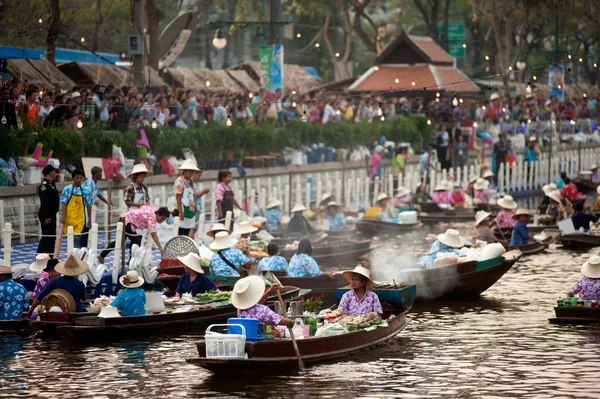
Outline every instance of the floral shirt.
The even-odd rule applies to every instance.
[[[21,314],[29,309],[30,304],[29,301],[27,291],[22,285],[12,280],[6,280],[0,283],[0,320],[16,320],[21,319]]]
[[[436,240],[432,245],[428,254],[423,256],[419,259],[417,263],[424,268],[429,269],[434,268],[434,263],[438,253],[445,253],[454,252],[453,248],[445,245],[438,240]]]
[[[248,254],[249,248],[249,240],[246,238],[240,237],[237,242],[235,246],[235,248],[239,250],[245,254]]]
[[[280,256],[274,256],[270,257],[261,259],[258,265],[258,273],[260,274],[266,271],[286,271],[288,267],[288,263],[287,263],[286,259]]]
[[[149,206],[143,206],[137,209],[132,209],[120,215],[127,221],[125,222],[130,224],[134,232],[140,230],[148,230],[149,233],[156,232],[156,211],[153,207]]]
[[[455,203],[453,196],[449,193],[445,191],[436,191],[438,192],[433,192],[431,195],[431,199],[436,203],[439,205],[454,205]]]
[[[594,300],[592,299],[600,300],[600,279],[589,278],[584,276],[581,276],[574,286],[570,289],[569,293],[574,295],[579,293],[580,298]]]
[[[216,201],[222,201],[224,196],[224,193],[227,189],[227,191],[231,191],[235,193],[233,188],[231,185],[227,185],[227,187],[224,183],[220,183],[216,186],[215,191],[215,197]]]
[[[238,317],[242,317],[258,319],[260,323],[275,325],[277,325],[284,317],[276,313],[266,306],[261,304],[257,304],[250,308],[242,310],[238,308]]]
[[[375,312],[381,315],[383,312],[381,304],[377,295],[373,291],[367,290],[362,300],[359,300],[354,290],[350,290],[343,295],[340,301],[338,308],[348,315],[357,316],[372,312]]]
[[[239,277],[239,273],[224,262],[219,255],[220,253],[231,263],[239,269],[245,264],[249,262],[249,258],[239,250],[234,248],[228,248],[214,254],[209,265],[211,275],[226,276],[234,276]]]
[[[580,197],[580,193],[578,192],[577,187],[574,183],[570,183],[566,185],[561,189],[560,190],[560,194],[562,198],[566,198],[572,201],[576,200]]]
[[[122,316],[142,316],[148,314],[145,308],[146,302],[146,296],[145,291],[141,288],[126,288],[112,301],[111,306],[117,308]]]
[[[93,179],[94,178],[90,177],[84,182],[82,186],[91,194],[95,202],[96,197],[101,194],[97,184]]]
[[[60,197],[60,204],[68,204],[71,197],[74,194],[82,196],[83,198],[84,205],[93,205],[96,199],[92,195],[91,190],[90,192],[89,186],[83,185],[79,187],[75,187],[71,184],[64,187]]]
[[[487,204],[489,201],[488,194],[487,190],[475,190],[474,193],[474,199],[478,199],[482,202],[480,203]]]
[[[50,278],[48,273],[46,272],[42,272],[37,282],[31,297],[32,300],[36,299],[38,294],[47,286],[50,281]]]
[[[295,254],[291,259],[288,266],[287,273],[289,277],[312,277],[322,275],[322,273],[319,268],[316,262],[313,258],[306,254]]]
[[[513,216],[515,212],[514,210],[506,210],[506,209],[498,212],[496,217],[495,219],[497,223],[500,228],[512,228],[516,225],[516,221],[513,217]]]
[[[343,214],[341,213],[337,213],[334,219],[331,215],[328,215],[324,218],[329,222],[329,226],[330,226],[329,230],[334,231],[336,231],[340,229],[345,224],[345,220]]]
[[[277,209],[268,209],[263,211],[261,215],[267,219],[266,223],[266,227],[267,231],[279,231],[279,223],[282,215],[282,211]]]
[[[179,195],[183,195],[185,189],[188,188],[194,189],[193,187],[193,183],[189,180],[184,179],[181,175],[175,180],[174,185],[174,192],[176,196]],[[175,203],[175,209],[177,209],[177,203]]]

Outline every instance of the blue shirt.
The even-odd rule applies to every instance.
[[[595,223],[599,220],[594,216],[589,214],[583,213],[578,213],[574,215],[571,218],[573,222],[575,230],[579,230],[581,226],[586,231],[590,230],[589,229],[589,223],[591,222]]]
[[[533,148],[525,147],[524,152],[524,161],[528,163],[536,162],[537,159],[536,156],[535,148]]]
[[[140,316],[147,315],[147,312],[145,308],[146,300],[146,295],[144,289],[137,287],[139,288],[126,288],[120,293],[116,297],[111,304],[111,306],[117,308],[122,316]]]
[[[318,276],[322,274],[315,260],[310,256],[306,254],[295,254],[290,260],[287,271],[288,277],[311,277]]]
[[[561,179],[556,182],[556,185],[559,190],[563,188],[565,184],[564,185],[564,181],[565,180]]]
[[[67,276],[61,276],[51,281],[38,295],[36,299],[41,301],[52,291],[56,289],[62,289],[70,293],[76,304],[76,312],[86,312],[86,309],[82,305],[81,301],[86,299],[85,285],[75,277]]]
[[[65,186],[61,194],[60,199],[60,204],[68,204],[70,199],[73,194],[83,196],[84,205],[93,205],[95,201],[95,197],[91,193],[88,187],[85,186],[85,184],[79,187],[75,187],[71,184],[72,185]]]
[[[262,216],[266,218],[267,219],[266,223],[266,227],[267,231],[278,231],[279,227],[279,222],[281,218],[282,213],[280,210],[276,209],[267,209],[269,210],[264,210]]]
[[[30,306],[27,291],[24,286],[12,280],[6,280],[0,283],[0,320],[17,320],[22,318],[21,314],[26,311],[28,311]]]
[[[100,191],[97,184],[93,179],[94,178],[90,177],[84,182],[82,186],[92,197],[95,203],[96,196],[97,197],[100,193]]]
[[[258,273],[260,274],[267,271],[287,271],[288,264],[285,258],[276,255],[271,257],[261,259],[258,265]]]
[[[334,218],[329,215],[325,216],[325,220],[329,221],[330,229],[332,231],[336,231],[340,229],[345,223],[345,221],[344,217],[341,213],[337,213],[335,217],[336,218]]]
[[[238,269],[248,262],[249,262],[249,258],[236,248],[230,248],[214,253],[210,263],[210,275],[231,276],[239,277],[239,273],[228,265],[227,263],[223,261],[219,255],[219,252],[231,263]]]
[[[529,231],[526,225],[518,220],[513,230],[511,240],[509,245],[514,246],[523,245],[528,243]]]
[[[442,243],[438,240],[435,240],[430,249],[427,255],[422,256],[417,263],[424,268],[429,269],[433,268],[438,253],[447,253],[454,252],[454,249]]]
[[[191,293],[193,296],[213,290],[216,290],[217,288],[207,277],[202,274],[198,275],[192,283],[191,281],[189,273],[184,273],[180,278],[176,291],[178,293],[182,295]]]

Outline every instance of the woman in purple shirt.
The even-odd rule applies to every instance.
[[[344,278],[350,283],[352,290],[345,293],[342,297],[338,308],[348,315],[357,316],[373,312],[382,315],[383,311],[378,296],[372,291],[374,284],[370,277],[369,270],[361,266],[356,266],[354,270],[350,271],[343,271]]]
[[[580,298],[588,300],[600,300],[600,256],[592,256],[589,260],[582,265],[581,271],[582,275],[572,288],[569,290],[568,295],[571,296],[578,295]]]

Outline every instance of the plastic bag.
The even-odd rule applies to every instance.
[[[325,325],[317,329],[316,334],[315,332],[315,337],[322,337],[333,336],[348,333],[349,331],[344,327],[337,323],[335,323],[331,324]]]
[[[434,266],[435,268],[444,267],[457,264],[458,262],[458,256],[454,253],[438,253],[438,254],[434,262]]]

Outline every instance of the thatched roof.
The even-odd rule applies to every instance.
[[[246,71],[242,70],[232,70],[228,69],[226,71],[229,75],[246,89],[253,92],[257,92],[260,88],[260,86]]]
[[[241,93],[245,89],[224,70],[212,70],[204,68],[190,68],[178,67],[176,68],[169,68],[164,75],[165,78],[172,86],[183,87],[196,90],[203,90],[209,92],[218,92],[227,90],[233,93]],[[206,82],[210,82],[209,86]]]
[[[73,62],[67,64],[63,64],[58,67],[62,72],[76,82],[79,86],[88,87],[101,83],[108,85],[112,84],[116,87],[120,87],[125,85],[129,86],[133,85],[134,81],[133,71],[129,69],[116,66],[117,65],[91,64],[85,64]],[[150,80],[149,87],[156,87],[165,86],[166,82],[162,78],[156,70],[150,69],[145,78]]]
[[[310,94],[317,93],[321,91],[332,94],[343,94],[348,91],[348,87],[354,83],[358,78],[357,76],[323,84],[300,94]]]
[[[299,92],[305,92],[319,86],[319,84],[315,78],[299,65],[285,64],[283,73],[284,81],[284,86],[286,91],[295,90]],[[231,68],[233,70],[245,70],[258,84],[260,81],[260,66],[259,62],[253,61],[237,65]]]
[[[75,85],[74,81],[61,72],[56,66],[44,59],[39,60],[29,59],[12,59],[8,61],[7,72],[11,74],[14,78],[20,82],[26,81],[30,84],[34,84],[41,88],[50,89],[56,89],[58,85],[62,89],[70,89]]]

